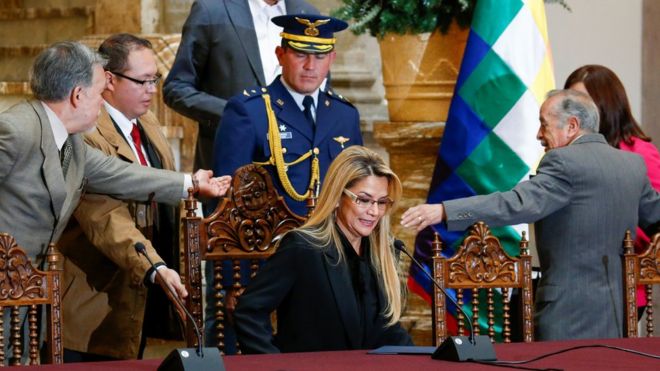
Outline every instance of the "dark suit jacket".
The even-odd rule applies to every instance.
[[[213,139],[227,101],[232,96],[251,86],[266,86],[260,57],[258,43],[249,6],[247,0],[196,0],[183,27],[181,40],[174,63],[163,88],[165,103],[178,112],[199,122],[200,135],[199,135],[196,159],[196,167],[210,169]],[[287,14],[306,13],[319,14],[316,9],[303,0],[286,0]]]
[[[444,202],[448,228],[452,230],[464,229],[481,219],[492,227],[535,221],[536,240],[542,274],[538,287],[535,312],[536,335],[538,340],[621,337],[623,321],[622,263],[622,242],[627,229],[634,231],[639,222],[642,227],[660,220],[660,197],[650,185],[643,160],[640,156],[611,148],[600,133],[583,136],[570,145],[547,152],[539,165],[537,175],[530,180],[519,184],[511,191]]]
[[[358,338],[358,309],[346,260],[337,264],[339,256],[335,247],[321,248],[293,231],[285,237],[278,250],[261,269],[240,298],[235,312],[236,328],[241,348],[245,353],[267,353],[359,349],[364,343],[366,348],[374,348],[384,345],[412,345],[409,335],[398,323],[385,328],[386,319],[381,315],[376,320],[373,331],[366,339]],[[277,309],[277,336],[273,338],[270,326],[270,313]],[[384,295],[379,291],[379,302],[384,303]]]
[[[182,196],[184,178],[182,174],[130,164],[115,157],[110,157],[84,143],[81,134],[72,135],[73,154],[66,178],[63,176],[59,153],[46,112],[39,101],[33,100],[20,103],[0,114],[0,232],[7,232],[13,235],[33,262],[40,253],[44,252],[50,242],[57,242],[80,199],[83,191],[105,194],[121,199],[147,200],[150,192],[154,192],[154,201],[177,204]]]
[[[284,157],[285,162],[290,163],[315,147],[319,150],[320,178],[322,182],[331,162],[345,147],[363,144],[359,123],[359,113],[351,104],[334,94],[319,92],[315,130],[307,121],[304,115],[280,80],[281,76],[264,90],[257,88],[248,89],[230,100],[225,110],[223,119],[216,135],[214,150],[214,175],[232,175],[238,167],[255,162],[266,162],[271,154],[267,137],[268,123],[263,93],[270,94],[271,105],[278,122],[282,146],[285,150]],[[288,168],[287,174],[297,192],[301,194],[305,192],[309,185],[311,173],[311,157]],[[284,197],[289,208],[300,215],[307,215],[307,210],[304,201],[294,201],[284,190],[280,179],[274,166],[267,166],[279,194]],[[349,138],[343,145],[336,138],[340,137]]]

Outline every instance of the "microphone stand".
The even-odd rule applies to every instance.
[[[445,296],[448,300],[452,302],[456,307],[468,320],[469,332],[469,336],[450,336],[439,346],[432,355],[432,359],[437,359],[460,362],[469,361],[495,361],[497,360],[493,346],[489,337],[485,335],[479,335],[475,336],[471,318],[463,309],[428,272],[424,269],[423,265],[408,252],[403,242],[399,240],[394,240],[394,247],[408,256],[411,260],[433,283]]]
[[[188,371],[197,370],[226,371],[218,348],[214,347],[208,347],[202,348],[203,344],[201,332],[196,322],[193,317],[179,298],[177,293],[169,286],[164,278],[152,261],[146,252],[146,248],[142,242],[137,242],[134,247],[138,255],[143,255],[162,282],[177,305],[181,308],[193,325],[198,341],[197,348],[181,348],[175,349],[166,357],[158,368],[158,371]]]

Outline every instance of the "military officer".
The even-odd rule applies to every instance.
[[[214,173],[219,175],[232,174],[238,167],[251,163],[261,164],[268,169],[278,190],[291,210],[300,215],[307,215],[306,201],[313,189],[317,191],[332,160],[346,147],[363,144],[359,124],[359,112],[345,98],[329,89],[323,91],[321,87],[336,56],[334,33],[347,28],[346,22],[328,16],[297,14],[274,17],[272,22],[283,28],[281,45],[276,48],[275,52],[282,69],[282,74],[268,86],[248,88],[229,100],[223,114],[221,123],[216,133],[214,148]]]

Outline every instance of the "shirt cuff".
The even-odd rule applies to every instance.
[[[155,281],[155,275],[157,274],[156,270],[158,270],[162,268],[166,268],[165,264],[161,262],[158,262],[152,267],[146,273],[144,281],[145,285],[150,284],[148,283],[153,284]]]
[[[183,197],[181,198],[188,198],[188,189],[193,187],[192,177],[191,174],[184,174],[184,180],[183,193]]]

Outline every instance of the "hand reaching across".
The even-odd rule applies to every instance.
[[[417,232],[418,232],[430,225],[438,224],[443,221],[445,217],[444,212],[444,206],[441,204],[422,204],[410,208],[402,214],[401,224],[405,227],[415,228]]]
[[[213,173],[211,170],[205,170],[199,169],[193,176],[193,183],[196,183],[196,187],[198,187],[199,195],[205,197],[211,198],[220,197],[225,195],[230,186],[231,178],[230,176],[212,177]]]

